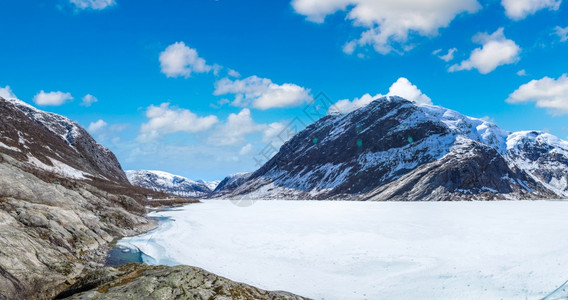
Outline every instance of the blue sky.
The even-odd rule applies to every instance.
[[[0,94],[15,96],[42,109],[65,115],[89,129],[95,138],[116,153],[125,169],[158,169],[194,178],[219,179],[230,173],[254,170],[265,158],[267,150],[281,145],[279,134],[290,121],[301,127],[311,121],[302,111],[321,91],[334,103],[342,100],[342,109],[349,110],[366,103],[375,96],[397,93],[417,101],[440,105],[474,117],[488,118],[506,130],[546,130],[564,139],[568,137],[568,47],[568,5],[560,0],[441,0],[425,1],[317,0],[272,1],[200,0],[139,1],[129,0],[7,0],[0,2],[4,25],[0,29],[3,45],[0,49]]]

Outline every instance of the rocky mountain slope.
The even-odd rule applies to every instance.
[[[112,152],[95,141],[81,126],[65,117],[55,114],[41,111],[17,99],[0,100],[0,115],[4,119],[0,124],[0,149],[22,161],[26,161],[38,168],[58,174],[62,176],[78,179],[96,178],[126,184],[128,181],[118,161]]]
[[[183,197],[203,197],[209,195],[214,190],[218,183],[219,182],[206,182],[202,180],[194,181],[184,177],[161,171],[141,170],[127,170],[126,173],[128,179],[132,185],[142,187],[153,190],[176,195]]]
[[[238,173],[227,176],[223,179],[217,186],[213,192],[214,197],[215,196],[219,196],[227,194],[246,181],[251,174],[252,173]]]
[[[72,121],[61,116],[40,111],[18,100],[7,100],[0,98],[0,279],[0,299],[39,299],[52,297],[65,286],[65,282],[77,277],[85,270],[99,266],[104,260],[108,244],[115,238],[139,233],[154,228],[154,222],[142,216],[146,211],[143,205],[145,196],[155,192],[133,187],[129,184],[115,156],[107,149],[95,142],[85,130]]]
[[[0,299],[51,299],[77,282],[82,282],[82,277],[103,267],[109,245],[115,239],[147,231],[155,227],[155,221],[144,216],[147,211],[145,206],[153,204],[147,198],[167,198],[168,194],[130,185],[115,156],[109,150],[98,144],[76,123],[64,117],[38,110],[18,100],[6,100],[0,97]],[[214,286],[219,289],[232,286],[228,280],[213,284],[209,281],[198,282],[193,280],[193,275],[162,267],[158,278],[163,275],[172,280],[165,283],[176,290],[184,288],[186,293],[202,290],[207,290]],[[150,290],[137,290],[137,299],[150,297]],[[176,295],[166,295],[161,299],[174,299]],[[143,276],[150,280],[153,273]],[[209,285],[200,289],[200,283]],[[208,278],[213,278],[213,274],[207,274]]]
[[[468,117],[451,110],[436,106],[419,106],[400,97],[384,97],[348,114],[329,115],[310,125],[282,146],[279,152],[262,167],[237,184],[221,190],[219,185],[215,197],[240,198],[345,199],[358,200],[462,200],[485,199],[555,199],[568,197],[568,143],[546,133],[533,131],[519,132],[508,132],[485,120]]]

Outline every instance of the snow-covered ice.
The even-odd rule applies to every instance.
[[[172,265],[179,264],[194,265],[231,279],[271,290],[283,290],[318,299],[541,299],[568,280],[568,202],[560,201],[438,202],[354,202],[332,201],[258,201],[250,207],[239,207],[226,200],[210,200],[178,209],[151,213],[155,217],[169,217],[157,229],[146,234],[121,240],[120,245],[138,248],[146,254],[145,259],[147,263]]]

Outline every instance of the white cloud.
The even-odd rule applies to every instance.
[[[441,59],[447,62],[448,62],[454,59],[454,54],[457,50],[457,48],[452,48],[448,50],[447,54],[443,55],[438,55],[436,54],[440,53],[441,49],[434,51],[434,53],[433,54],[438,56]]]
[[[473,37],[473,41],[482,45],[482,47],[474,49],[471,53],[469,58],[458,64],[453,65],[447,70],[451,72],[463,70],[470,70],[474,68],[478,70],[482,74],[486,74],[491,72],[499,66],[514,63],[520,59],[519,56],[521,49],[514,41],[506,38],[503,32],[503,28],[500,28],[491,35],[484,33],[479,33]]]
[[[525,18],[529,15],[531,15],[540,10],[547,8],[551,10],[558,10],[562,0],[502,0],[501,3],[505,9],[506,15],[511,19],[516,20],[520,20]]]
[[[108,125],[104,120],[100,119],[95,122],[91,122],[88,127],[88,131],[93,134],[98,134],[102,132],[107,126]]]
[[[263,132],[262,141],[266,143],[271,142],[276,140],[276,138],[281,139],[278,137],[286,128],[287,124],[285,124],[281,122],[274,122],[272,123],[267,125]]]
[[[82,99],[82,101],[81,105],[88,107],[89,107],[94,103],[98,102],[98,99],[94,96],[90,94],[86,94]]]
[[[206,130],[210,128],[219,121],[217,117],[212,115],[201,117],[186,109],[176,108],[170,108],[170,103],[163,103],[158,106],[150,105],[146,111],[146,117],[150,119],[148,122],[141,125],[140,132],[137,140],[144,142],[154,140],[165,134],[169,134],[179,132],[193,133]]]
[[[378,94],[374,96],[372,96],[368,93],[359,98],[356,98],[352,101],[347,99],[341,100],[335,103],[330,109],[330,113],[334,112],[347,113],[355,110],[359,108],[367,105],[374,100],[379,98],[383,96],[382,94]]]
[[[235,77],[235,78],[239,78],[241,75],[240,73],[232,69],[229,69],[228,72],[228,76]]]
[[[432,105],[431,99],[420,90],[417,86],[412,84],[407,78],[401,77],[390,86],[389,91],[385,96],[399,96],[416,103],[419,105]],[[341,100],[337,102],[330,108],[329,113],[333,113],[337,112],[342,113],[348,113],[357,109],[365,106],[375,100],[384,96],[383,94],[376,94],[374,97],[367,93],[362,96],[351,101],[347,99]]]
[[[196,50],[186,46],[184,42],[176,42],[165,49],[159,56],[159,60],[161,64],[161,72],[165,74],[168,77],[176,77],[183,76],[187,78],[193,73],[205,73],[210,71],[213,67],[207,65],[205,60],[199,56]]]
[[[246,155],[252,152],[253,148],[253,145],[251,144],[247,144],[241,148],[239,152],[239,155]]]
[[[343,46],[342,51],[345,53],[350,55],[354,53],[357,47],[357,41],[349,41]]]
[[[5,99],[17,99],[16,95],[13,92],[10,87],[11,86],[6,85],[4,88],[0,87],[0,97],[1,97]]]
[[[37,94],[35,95],[33,101],[38,105],[45,105],[58,106],[64,104],[66,101],[74,99],[73,98],[70,93],[60,92],[62,91],[49,92],[47,93],[42,90]]]
[[[466,12],[471,13],[477,12],[481,7],[477,0],[431,0],[427,1],[421,0],[385,0],[381,1],[373,0],[293,0],[292,5],[296,12],[306,16],[308,20],[318,23],[322,23],[327,15],[340,11],[346,11],[348,19],[352,21],[354,26],[366,28],[359,39],[346,43],[343,48],[344,52],[349,54],[354,52],[357,46],[372,45],[377,52],[385,54],[395,50],[394,45],[400,45],[403,52],[409,49],[407,43],[410,34],[417,34],[423,36],[436,36],[440,28],[447,27],[458,14]]]
[[[547,77],[537,80],[532,80],[525,84],[521,85],[518,89],[511,93],[506,101],[513,104],[531,102],[535,102],[537,107],[547,108],[552,115],[568,114],[568,79],[567,74],[563,74],[557,79]]]
[[[86,9],[101,10],[111,6],[116,5],[116,4],[115,0],[69,0],[71,4],[73,4],[79,9]]]
[[[222,146],[244,144],[246,135],[264,130],[266,125],[254,123],[249,109],[246,108],[241,110],[238,114],[233,113],[229,115],[226,122],[218,126],[208,139],[208,143]]]
[[[407,78],[401,77],[396,82],[392,84],[389,90],[388,96],[399,96],[416,103],[420,105],[432,105],[432,101],[427,95],[423,94],[421,90],[417,88],[417,86],[412,84]]]
[[[92,135],[96,135],[96,140],[106,142],[110,140],[113,143],[117,143],[120,141],[120,137],[116,134],[126,129],[130,124],[114,124],[110,125],[102,119],[100,119],[94,122],[91,122],[87,128],[88,132]]]
[[[568,26],[564,28],[560,27],[561,26],[556,26],[555,29],[555,34],[560,37],[560,41],[563,42],[564,42],[568,41]]]
[[[234,94],[235,98],[232,104],[238,106],[247,106],[252,105],[252,107],[264,110],[274,108],[298,106],[313,99],[310,94],[310,90],[291,83],[277,84],[273,83],[270,79],[251,76],[241,80],[232,80],[228,78],[223,78],[215,83],[215,88],[214,95],[219,95]]]
[[[527,74],[525,69],[522,69],[516,72],[518,73],[515,73],[519,76],[526,76]]]

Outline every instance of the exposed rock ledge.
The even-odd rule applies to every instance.
[[[246,284],[235,282],[211,273],[197,267],[185,266],[168,267],[164,266],[151,266],[138,263],[134,263],[115,268],[105,268],[89,273],[70,288],[59,295],[58,299],[155,299],[257,299],[261,300],[266,299],[307,299],[290,293],[278,291],[265,291]]]
[[[110,242],[117,237],[133,235],[155,228],[153,221],[143,216],[145,208],[131,197],[112,194],[82,182],[63,178],[45,173],[33,174],[25,171],[26,165],[9,156],[0,154],[0,299],[50,299],[68,286],[85,271],[102,266]]]

